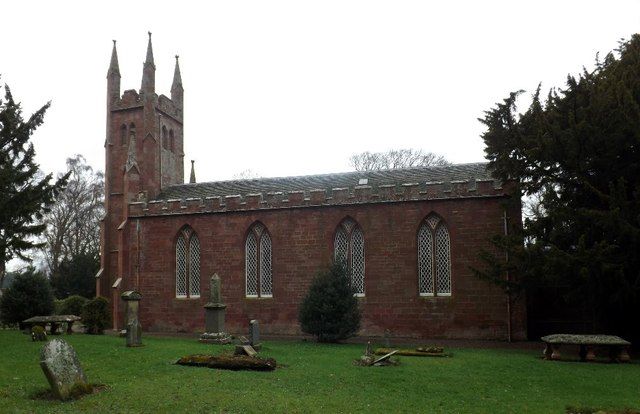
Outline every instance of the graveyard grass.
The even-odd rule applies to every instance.
[[[39,398],[49,386],[39,366],[39,353],[43,345],[14,330],[0,330],[2,353],[0,360],[0,412],[74,412],[83,411],[99,413],[124,412],[298,412],[385,412],[562,413],[568,405],[611,409],[640,408],[640,364],[611,364],[543,361],[537,351],[494,349],[447,349],[454,354],[452,358],[400,357],[401,365],[394,367],[358,367],[351,363],[363,353],[364,345],[336,345],[307,342],[263,342],[262,355],[275,358],[282,367],[272,372],[237,372],[173,365],[179,357],[190,354],[232,350],[231,346],[203,345],[190,338],[143,337],[144,348],[125,348],[124,339],[111,336],[62,335],[76,350],[89,382],[108,385],[105,391],[66,403]]]

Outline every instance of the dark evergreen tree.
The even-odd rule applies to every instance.
[[[640,340],[640,327],[635,319],[640,312],[640,189],[640,36],[634,35],[630,41],[624,42],[602,61],[597,60],[594,71],[585,70],[577,77],[569,76],[564,89],[550,91],[545,100],[541,99],[540,88],[535,92],[532,103],[526,112],[517,115],[516,100],[520,92],[516,92],[485,114],[483,121],[488,130],[483,134],[490,167],[501,180],[517,179],[521,183],[513,200],[519,201],[522,194],[535,200],[531,214],[525,218],[521,232],[515,226],[510,237],[496,237],[496,245],[509,253],[509,262],[505,264],[503,255],[497,256],[485,252],[483,256],[490,265],[479,274],[501,283],[512,291],[555,285],[564,288],[563,301],[593,323],[591,330],[606,333],[614,333]],[[517,282],[506,283],[504,274],[508,270],[518,274]]]
[[[351,285],[347,267],[342,263],[335,263],[326,271],[319,273],[312,283],[308,292],[301,305],[299,315],[299,321],[303,332],[316,336],[319,342],[334,342],[353,336],[359,328],[361,317],[357,299],[353,296],[355,292]]]
[[[34,241],[36,236],[40,235],[45,227],[40,221],[43,215],[53,203],[56,196],[64,187],[67,176],[60,177],[55,183],[51,184],[52,174],[42,176],[34,159],[35,153],[33,146],[29,139],[36,128],[42,124],[44,115],[50,104],[45,105],[24,121],[20,104],[14,101],[9,87],[5,85],[5,98],[0,100],[0,283],[4,277],[6,262],[12,258],[17,257],[27,261],[29,260],[23,253],[28,250],[42,245]]]
[[[93,252],[80,253],[62,261],[59,265],[55,273],[51,275],[51,284],[54,290],[55,296],[60,299],[66,298],[71,295],[79,295],[88,298],[95,297],[95,275],[99,269],[100,265],[100,261],[98,252],[92,251]]]
[[[4,324],[15,324],[34,316],[44,316],[52,314],[54,310],[54,297],[48,280],[42,273],[38,272],[33,268],[29,266],[24,272],[17,275],[10,287],[5,290],[0,301],[0,318]]]

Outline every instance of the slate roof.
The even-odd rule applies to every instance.
[[[413,183],[423,184],[437,182],[469,181],[474,179],[480,181],[494,180],[487,168],[487,163],[469,163],[453,165],[432,167],[416,167],[403,169],[360,172],[351,172],[301,176],[248,179],[184,184],[174,185],[165,188],[155,199],[160,200],[214,197],[235,195],[262,194],[277,192],[304,191],[307,196],[310,190],[325,189],[329,195],[334,188],[347,188],[351,190],[360,185],[367,185],[372,187],[374,194],[379,186],[398,185]],[[361,179],[367,179],[366,183],[361,183]]]

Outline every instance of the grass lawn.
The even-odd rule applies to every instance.
[[[0,329],[0,413],[23,412],[179,412],[337,412],[562,413],[567,405],[606,408],[640,408],[640,364],[611,364],[543,361],[535,351],[483,349],[446,349],[454,354],[452,358],[400,357],[401,365],[394,367],[357,367],[351,363],[363,353],[363,345],[323,345],[305,342],[265,342],[261,354],[275,358],[282,367],[273,372],[235,372],[173,365],[176,359],[187,354],[219,352],[221,347],[200,344],[190,339],[143,337],[144,348],[125,348],[123,338],[77,334],[60,336],[74,346],[90,382],[107,384],[107,390],[67,403],[37,398],[49,386],[39,366],[39,352],[44,343],[35,343],[18,331]]]

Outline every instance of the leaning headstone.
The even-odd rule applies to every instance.
[[[40,365],[50,385],[55,396],[61,400],[66,400],[73,397],[78,397],[84,394],[91,393],[93,389],[91,385],[87,383],[86,377],[80,365],[76,352],[66,341],[56,338],[47,343],[41,350]]]
[[[253,357],[257,356],[257,353],[255,349],[250,345],[236,345],[235,348],[234,355],[247,355],[251,357]]]
[[[259,321],[254,319],[250,321],[249,326],[249,340],[250,344],[255,350],[259,351],[261,348],[260,338],[259,331]]]
[[[221,294],[221,281],[219,275],[215,274],[210,278],[210,299],[208,303],[204,305],[205,311],[205,332],[200,337],[199,341],[204,343],[223,344],[227,344],[231,342],[231,338],[229,334],[225,332],[225,313],[226,305],[222,303]]]
[[[399,350],[395,350],[373,361],[373,365],[382,364],[390,359],[390,357],[397,353],[398,351]]]
[[[138,291],[126,291],[122,293],[121,298],[126,302],[126,347],[137,347],[142,346],[141,335],[142,337],[142,328],[138,318],[139,302],[142,296]]]

